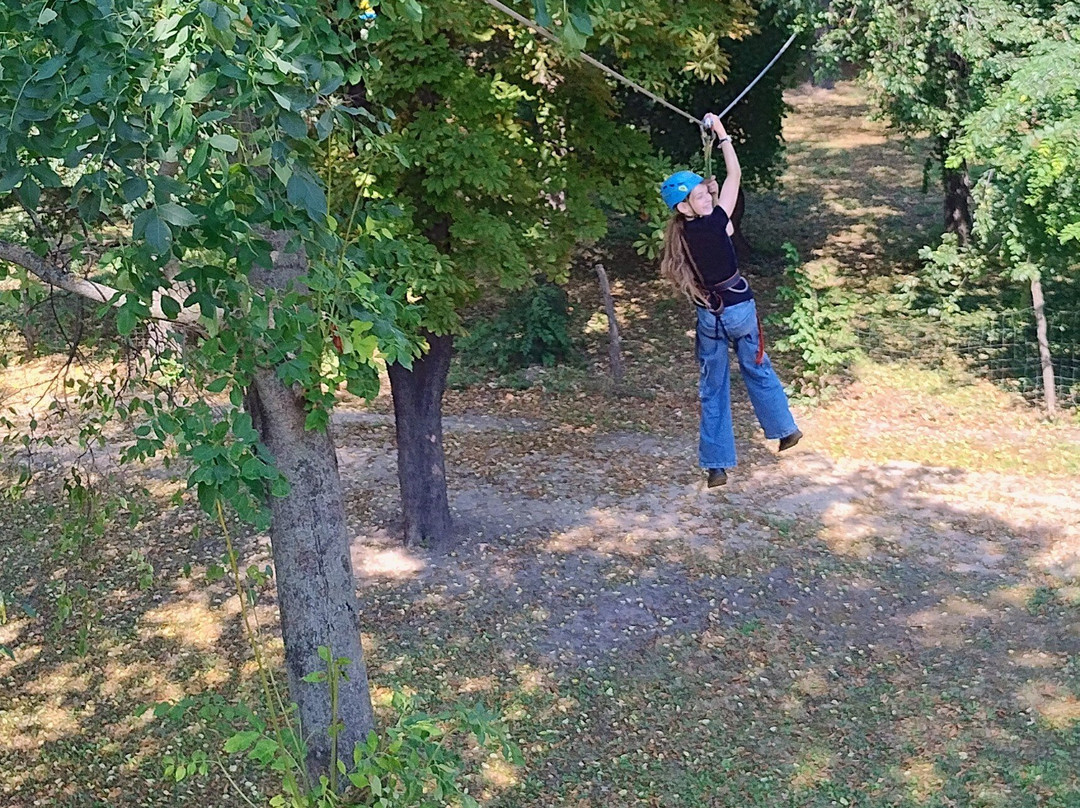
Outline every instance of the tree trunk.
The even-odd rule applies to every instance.
[[[438,336],[428,333],[426,337],[430,347],[427,353],[414,362],[411,371],[396,363],[388,367],[395,413],[399,477],[406,544],[423,545],[438,550],[447,549],[454,541],[448,502],[442,434],[441,408],[452,351],[453,336]]]
[[[972,228],[972,209],[973,205],[970,176],[966,162],[956,169],[944,167],[944,160],[947,155],[948,141],[945,137],[939,140],[939,154],[943,167],[944,201],[944,212],[945,232],[955,233],[961,246],[969,244]]]
[[[1044,399],[1048,417],[1053,419],[1057,416],[1056,388],[1055,378],[1048,338],[1048,330],[1040,278],[1037,276],[1031,280],[1030,286],[1036,324],[1044,393]]]
[[[354,746],[375,727],[360,634],[359,611],[351,562],[342,488],[333,440],[329,432],[305,430],[306,413],[302,400],[270,371],[259,371],[245,401],[262,440],[291,486],[288,496],[270,498],[272,521],[270,530],[290,696],[298,704],[300,725],[307,743],[309,773],[315,780],[329,770],[331,755],[330,729],[334,718],[328,684],[303,682],[304,675],[327,669],[317,652],[321,645],[328,648],[334,658],[345,657],[351,660],[339,685],[336,719],[344,725],[337,737],[338,756],[350,763]]]

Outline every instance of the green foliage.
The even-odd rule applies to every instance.
[[[829,28],[819,51],[825,62],[851,61],[861,67],[861,77],[875,98],[880,114],[897,130],[909,136],[930,135],[939,141],[937,158],[944,163],[968,116],[995,96],[1002,77],[1002,68],[1026,47],[1048,35],[1050,28],[1046,22],[1054,0],[976,0],[970,3],[959,0],[834,0],[820,21]],[[963,168],[962,162],[952,162],[949,167]]]
[[[790,34],[791,23],[785,14],[766,7],[756,12],[756,19],[752,18],[753,33],[745,35],[746,20],[733,19],[730,23],[739,34],[717,40],[723,56],[724,72],[703,77],[689,71],[675,72],[664,91],[665,99],[693,113],[702,113],[707,110],[720,111],[748,84],[779,50]],[[798,63],[799,40],[787,53],[757,84],[752,92],[731,111],[723,123],[737,145],[744,186],[755,189],[773,187],[783,168],[784,145],[781,130],[787,108],[782,95]],[[623,103],[622,120],[646,126],[654,146],[678,164],[704,171],[700,133],[694,126],[643,96],[625,88],[617,93]]]
[[[998,77],[998,91],[962,120],[962,128],[947,159],[952,166],[966,161],[979,171],[974,190],[976,209],[972,244],[962,247],[947,235],[935,249],[924,249],[921,255],[926,262],[917,284],[912,285],[913,300],[933,313],[949,316],[981,309],[996,310],[1027,307],[1026,286],[1031,277],[1042,277],[1051,310],[1074,309],[1080,300],[1078,248],[1080,236],[1080,47],[1068,33],[1080,23],[1080,9],[1074,4],[1061,4],[1057,14],[1041,21],[1043,37],[1014,52],[998,54],[983,69]]]
[[[391,361],[409,361],[418,349],[406,331],[415,320],[403,291],[395,292],[367,272],[371,244],[382,235],[355,225],[367,215],[359,206],[340,218],[330,215],[328,203],[330,133],[343,130],[354,143],[379,144],[387,129],[370,111],[350,107],[340,92],[346,80],[361,81],[364,67],[347,55],[357,46],[335,30],[341,19],[354,16],[347,2],[330,15],[314,0],[286,5],[257,1],[242,6],[205,0],[125,0],[113,6],[78,0],[53,6],[38,2],[0,7],[0,26],[8,33],[0,50],[0,104],[8,119],[0,131],[0,193],[36,224],[4,247],[25,247],[67,276],[87,275],[113,288],[117,328],[125,338],[153,319],[175,320],[187,334],[182,359],[175,347],[165,348],[139,368],[139,378],[166,387],[164,394],[127,398],[134,385],[83,383],[75,400],[105,417],[138,415],[142,422],[127,460],[162,452],[173,440],[196,465],[190,480],[205,505],[220,493],[249,519],[259,519],[267,496],[286,492],[242,412],[242,392],[260,367],[274,367],[283,381],[304,392],[312,429],[324,424],[340,384],[363,396],[377,390],[376,350]],[[268,272],[272,250],[302,253],[304,284],[290,284]],[[228,395],[225,415],[203,402],[204,393]],[[101,437],[101,419],[81,439]],[[289,234],[284,244],[271,245],[271,233]]]
[[[1080,24],[1080,9],[1074,7],[1071,14],[1061,13],[1057,37],[1035,42],[1024,55],[1000,61],[1000,71],[1009,73],[995,97],[965,120],[963,133],[948,161],[953,164],[965,159],[984,168],[976,189],[978,242],[980,251],[1010,268],[1013,278],[1024,281],[1045,268],[1060,272],[1077,269],[1080,243],[1080,45],[1066,32]]]
[[[537,364],[550,366],[570,358],[575,351],[569,331],[570,317],[566,292],[554,285],[544,284],[511,296],[509,304],[492,319],[476,323],[469,334],[457,341],[463,364],[475,367],[488,367],[503,374]]]
[[[562,35],[561,46],[539,40],[504,15],[471,0],[438,0],[425,4],[423,15],[381,14],[367,35],[368,51],[356,54],[381,66],[355,95],[395,111],[387,150],[343,147],[344,171],[352,179],[332,195],[331,208],[349,209],[358,193],[366,200],[384,200],[386,230],[414,253],[410,260],[381,263],[378,275],[421,307],[425,326],[438,334],[460,330],[459,312],[489,288],[522,289],[539,276],[558,281],[565,277],[574,245],[604,236],[608,210],[636,212],[654,207],[656,184],[670,166],[655,154],[646,132],[616,116],[623,101],[603,74],[573,57],[591,35],[606,58],[657,89],[671,88],[684,74],[713,79],[726,70],[723,32],[741,33],[753,11],[742,2],[718,5],[702,0],[675,6],[658,2],[632,4],[577,1],[557,7],[536,0],[536,15]]]
[[[504,726],[484,706],[460,706],[438,713],[424,713],[414,700],[396,691],[391,701],[397,720],[381,733],[373,732],[345,756],[334,754],[329,773],[313,783],[306,770],[303,740],[288,727],[275,726],[275,719],[265,717],[263,708],[254,709],[244,702],[230,703],[219,694],[211,692],[153,706],[155,716],[184,731],[185,735],[214,738],[216,749],[196,748],[187,753],[177,752],[162,757],[164,778],[177,782],[192,777],[207,777],[213,768],[225,774],[240,791],[229,772],[241,764],[261,771],[278,783],[267,803],[275,808],[349,808],[367,806],[382,808],[410,808],[478,805],[462,783],[471,766],[462,757],[459,740],[470,736],[481,749],[520,764],[521,754],[508,737]],[[334,684],[349,665],[349,660],[335,657],[323,646],[318,651],[327,668],[309,674],[304,681],[328,683],[333,697]]]
[[[787,257],[786,284],[777,291],[781,299],[792,305],[791,312],[779,320],[787,331],[787,335],[775,343],[778,350],[796,354],[800,362],[800,392],[807,395],[821,393],[828,384],[829,377],[845,367],[853,359],[859,342],[850,322],[857,308],[855,300],[839,287],[822,283],[803,265],[795,248],[788,242],[783,247]]]

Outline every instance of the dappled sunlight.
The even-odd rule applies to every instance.
[[[1020,704],[1037,715],[1050,727],[1057,730],[1067,729],[1080,721],[1080,699],[1065,687],[1057,683],[1044,680],[1035,680],[1025,683],[1015,695]]]
[[[390,547],[382,548],[358,543],[354,541],[352,547],[352,563],[354,572],[359,578],[398,580],[415,577],[426,568],[428,562],[403,547]]]
[[[822,698],[830,692],[830,687],[827,679],[820,671],[812,669],[804,671],[798,671],[792,685],[792,689],[803,696],[814,698]]]
[[[518,784],[521,778],[519,767],[495,755],[491,756],[481,764],[481,777],[485,786],[484,799],[492,799],[500,793]]]
[[[24,629],[29,625],[28,619],[14,619],[9,616],[9,622],[0,626],[0,646],[15,647],[19,642]],[[0,654],[0,674],[4,671],[5,666],[12,664],[12,660],[3,654]],[[25,646],[20,649],[20,658],[26,653]]]
[[[239,598],[228,598],[216,609],[209,608],[209,593],[202,591],[194,591],[181,598],[169,601],[146,611],[141,620],[140,634],[144,639],[157,638],[174,640],[186,646],[205,651],[212,649],[220,639],[223,628],[223,619],[235,617],[240,614]]]
[[[133,703],[150,703],[179,700],[185,696],[188,691],[189,683],[175,678],[174,673],[170,666],[163,665],[158,661],[145,661],[125,662],[115,658],[109,659],[102,671],[104,678],[100,687],[100,695],[119,701],[129,700]]]
[[[1010,657],[1010,664],[1031,668],[1044,669],[1051,669],[1062,668],[1067,665],[1069,660],[1067,655],[1059,653],[1048,653],[1044,651],[1029,651]]]
[[[559,553],[568,553],[587,548],[594,551],[599,550],[631,556],[645,554],[651,542],[664,537],[673,538],[679,535],[677,520],[673,518],[658,520],[659,524],[653,524],[648,514],[633,514],[621,513],[614,509],[592,509],[583,514],[586,524],[556,534],[545,541],[545,549]]]
[[[806,790],[827,782],[831,779],[831,769],[836,760],[836,753],[820,747],[811,747],[800,754],[794,765],[794,773],[790,782],[791,786],[797,790]]]
[[[963,645],[967,635],[974,629],[976,622],[983,620],[993,620],[1001,616],[981,604],[956,596],[951,596],[932,607],[914,612],[904,621],[908,627],[922,630],[919,635],[924,643],[935,646],[958,647]]]
[[[909,796],[918,803],[926,803],[933,797],[939,794],[945,783],[945,778],[933,761],[923,758],[910,758],[901,765],[899,770],[905,783]]]
[[[403,544],[388,384],[375,404],[348,405],[334,416],[372,699],[380,728],[397,721],[392,694],[402,692],[430,713],[480,703],[498,712],[528,756],[520,770],[467,741],[472,795],[508,807],[745,806],[852,804],[931,806],[979,765],[1026,777],[1080,720],[1074,659],[1080,650],[1080,511],[1067,432],[1043,425],[998,390],[919,362],[861,364],[832,403],[804,402],[795,409],[807,438],[783,456],[761,435],[744,398],[735,403],[739,464],[723,489],[706,489],[696,462],[697,410],[691,311],[656,282],[654,264],[614,268],[613,289],[637,396],[611,390],[595,349],[589,366],[531,371],[527,391],[480,384],[449,392],[444,434],[452,514],[464,540],[446,556]],[[124,569],[95,591],[87,655],[73,662],[74,620],[50,636],[56,606],[44,599],[40,624],[21,616],[0,629],[0,643],[16,647],[17,662],[0,659],[0,770],[0,798],[74,805],[90,759],[123,790],[101,801],[119,806],[160,773],[160,756],[179,749],[152,715],[133,716],[134,705],[214,691],[256,702],[259,678],[229,579],[207,585],[206,572],[223,548],[190,494],[173,507],[178,484],[150,470],[134,479],[148,488],[153,521],[111,526],[104,540],[112,568],[136,547],[156,569],[146,590]],[[782,273],[779,244],[796,240],[817,282],[841,285],[846,272],[894,279],[895,245],[937,222],[939,204],[920,195],[922,144],[907,152],[862,117],[866,98],[847,85],[835,91],[798,89],[785,197],[750,195],[747,222],[766,247],[750,271],[768,303]],[[595,347],[606,348],[606,320],[597,304],[595,276],[578,267],[570,298]],[[270,583],[255,610],[268,666],[285,682],[280,626]],[[26,545],[13,560],[48,584],[81,569],[65,555],[37,567],[39,547]],[[242,566],[270,564],[266,537],[236,531]],[[993,782],[971,784],[988,808],[1013,805],[1010,785]],[[149,802],[179,804],[184,792],[160,790]],[[190,804],[219,805],[222,783],[212,781],[213,798]]]
[[[95,374],[81,363],[68,364],[64,355],[56,354],[17,363],[5,368],[0,380],[0,404],[6,410],[12,408],[15,414],[26,418],[31,412],[44,412],[54,397],[64,394],[63,382],[65,377],[78,381],[87,379]]]
[[[1075,527],[1066,534],[1059,538],[1051,539],[1044,550],[1033,555],[1029,562],[1032,569],[1043,572],[1063,581],[1072,581],[1080,579],[1080,528]]]
[[[18,697],[9,701],[5,709],[0,710],[0,737],[5,745],[16,751],[27,751],[78,733],[87,719],[92,720],[95,711],[90,676],[78,662],[62,663],[26,684]]]
[[[491,691],[495,688],[496,681],[491,675],[486,676],[474,676],[466,677],[460,680],[457,686],[458,692],[462,694],[472,694],[483,693]]]
[[[514,669],[513,673],[519,682],[519,688],[522,693],[529,695],[552,688],[552,683],[549,672],[530,665],[521,665]]]

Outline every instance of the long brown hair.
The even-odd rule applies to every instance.
[[[675,212],[665,227],[663,251],[661,257],[661,274],[675,289],[683,294],[695,304],[708,307],[709,303],[701,284],[700,276],[693,261],[684,233],[686,219],[681,213]]]

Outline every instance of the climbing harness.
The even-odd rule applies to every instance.
[[[581,58],[606,74],[692,122],[700,127],[705,154],[706,176],[711,176],[711,155],[716,136],[702,119],[697,118],[592,57],[582,51]],[[556,34],[515,11],[498,0],[482,0],[487,4],[507,15],[537,34],[555,43],[560,41]],[[746,95],[774,65],[796,39],[797,34],[792,34],[772,59],[734,100],[716,117],[723,119]]]

